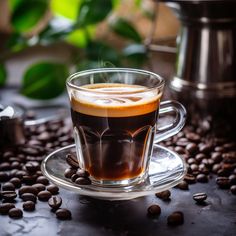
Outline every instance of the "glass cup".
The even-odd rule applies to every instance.
[[[161,141],[179,132],[184,125],[186,117],[186,110],[180,103],[173,101],[160,102],[163,93],[164,83],[164,79],[157,74],[147,71],[137,69],[119,68],[103,68],[84,71],[73,74],[67,80],[67,86],[71,107],[71,114],[73,125],[77,156],[81,168],[89,172],[93,184],[108,187],[116,187],[125,186],[138,183],[145,180],[148,174],[148,169],[154,143]],[[176,113],[175,120],[162,127],[157,126],[158,114]]]

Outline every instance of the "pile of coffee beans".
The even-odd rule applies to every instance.
[[[42,175],[40,168],[41,163],[44,157],[51,152],[57,149],[73,143],[73,137],[69,120],[61,120],[57,121],[52,121],[39,125],[26,127],[26,138],[27,142],[23,145],[15,146],[4,150],[0,150],[0,211],[0,215],[8,215],[9,217],[17,219],[23,217],[23,211],[34,211],[36,208],[37,201],[48,202],[49,209],[53,209],[57,218],[62,220],[71,219],[71,213],[68,209],[60,208],[62,204],[62,200],[60,196],[58,196],[59,192],[59,187],[51,183],[50,183],[48,179]],[[22,203],[22,209],[16,207],[16,203]],[[30,118],[35,118],[33,113],[31,114]]]

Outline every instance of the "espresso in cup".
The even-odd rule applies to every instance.
[[[147,179],[149,166],[151,158],[154,143],[165,139],[177,133],[183,126],[185,122],[185,110],[182,105],[174,101],[160,102],[164,86],[164,79],[157,74],[143,70],[122,68],[103,68],[78,72],[70,76],[67,81],[67,88],[70,100],[72,121],[73,125],[77,156],[80,167],[89,172],[92,183],[98,185],[106,187],[117,187],[137,184]],[[157,127],[158,113],[164,114],[169,112],[176,113],[176,119],[170,124],[165,127]]]
[[[78,140],[83,157],[84,167],[96,180],[119,180],[132,179],[143,174],[146,168],[148,155],[150,151],[149,146],[153,141],[158,113],[158,109],[160,101],[160,95],[156,95],[149,91],[145,92],[146,88],[142,86],[121,84],[96,84],[83,87],[89,89],[95,92],[103,92],[110,93],[107,97],[86,96],[86,93],[81,93],[77,96],[71,98],[71,111],[73,124],[78,136]],[[126,95],[135,91],[144,91],[141,93]]]

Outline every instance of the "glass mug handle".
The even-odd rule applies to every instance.
[[[156,135],[155,136],[154,143],[157,143],[174,135],[178,133],[183,127],[185,123],[187,114],[186,110],[183,105],[176,101],[170,100],[172,101],[165,101],[160,103],[159,117],[163,115],[165,115],[169,113],[173,113],[174,111],[175,115],[176,113],[174,121],[168,124],[161,127],[160,127],[157,125]]]

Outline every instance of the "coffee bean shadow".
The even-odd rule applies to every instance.
[[[80,204],[78,211],[78,215],[74,217],[76,217],[80,223],[87,224],[91,226],[102,228],[116,232],[117,233],[126,232],[130,233],[127,235],[145,235],[146,230],[148,230],[147,227],[154,227],[150,224],[156,224],[156,222],[149,219],[147,215],[147,205],[146,198],[144,197],[139,198],[131,200],[121,201],[109,201],[99,200],[82,196],[78,196]],[[149,224],[145,224],[145,220],[151,223]]]

